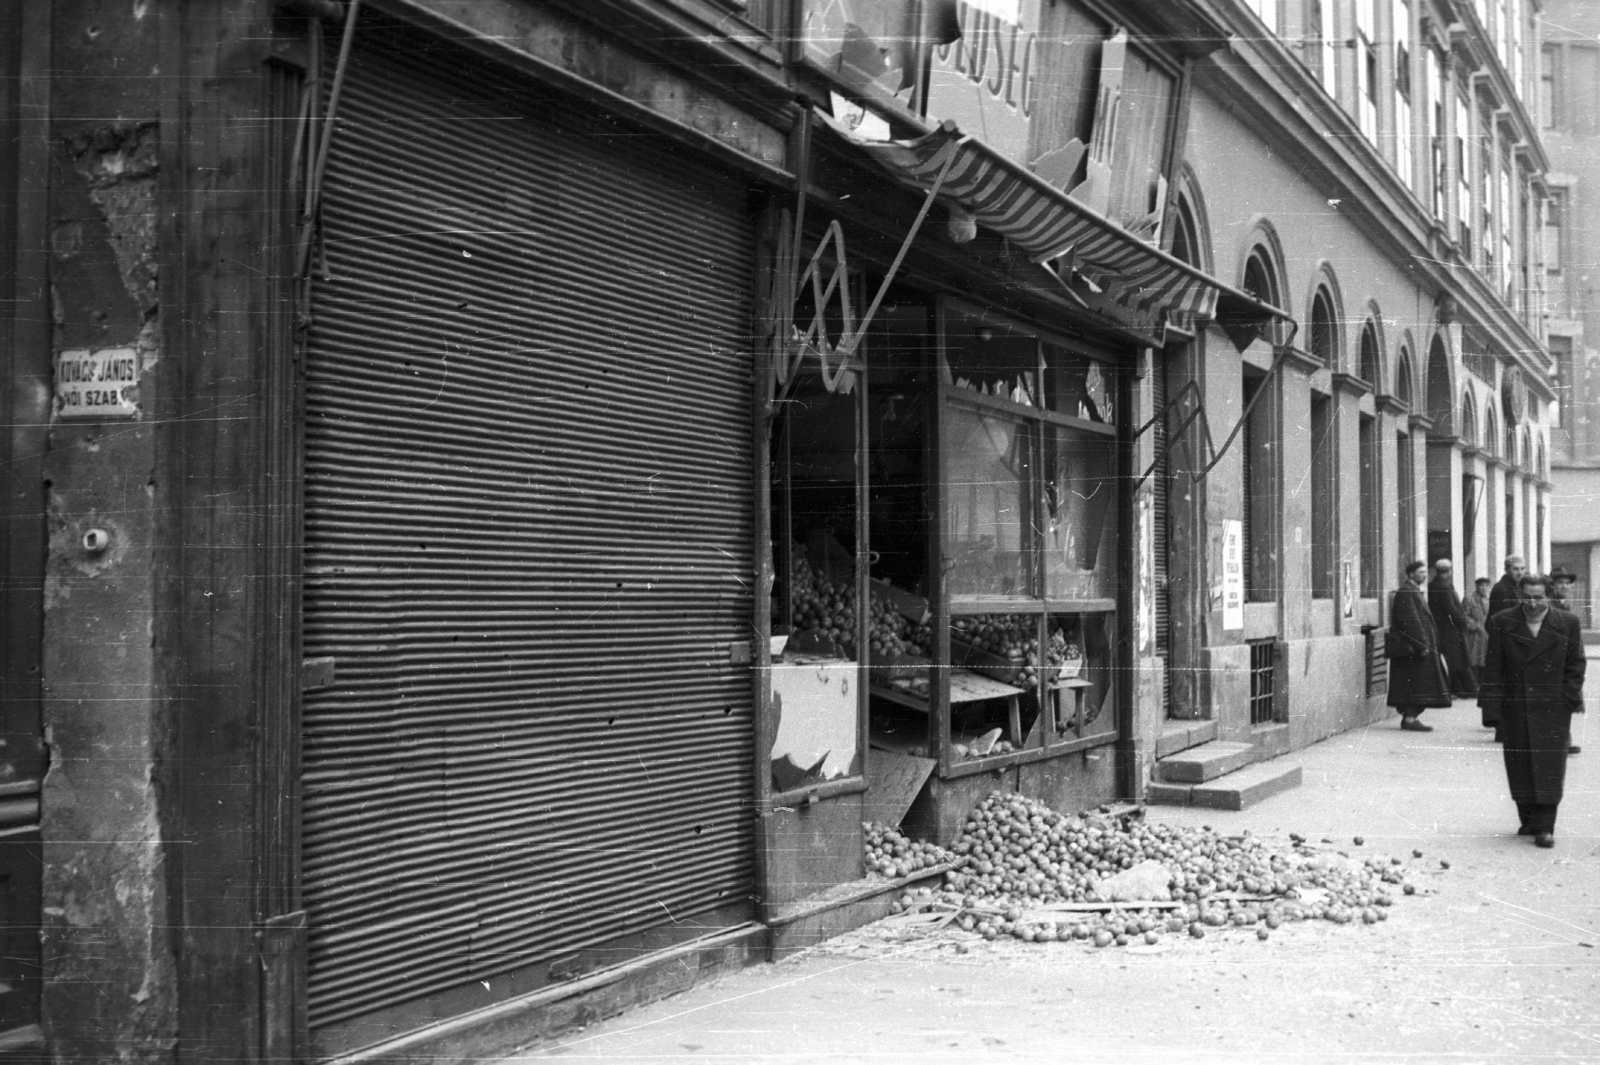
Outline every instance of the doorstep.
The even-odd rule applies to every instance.
[[[930,867],[903,878],[867,877],[801,899],[775,910],[768,917],[768,961],[775,961],[889,915],[897,896],[904,891],[921,887],[937,888],[953,865],[947,863]]]
[[[1191,805],[1231,811],[1243,810],[1271,796],[1298,786],[1302,780],[1302,766],[1274,760],[1249,766],[1214,781],[1194,786],[1191,793]]]
[[[1202,784],[1240,769],[1256,760],[1257,750],[1254,744],[1212,741],[1156,761],[1156,778],[1164,784]]]
[[[1156,758],[1164,758],[1214,740],[1218,732],[1215,719],[1167,719],[1156,744]]]

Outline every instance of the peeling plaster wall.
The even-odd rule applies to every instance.
[[[53,420],[46,466],[49,535],[44,622],[44,721],[52,761],[42,789],[44,1026],[56,1061],[157,1062],[172,1060],[175,1039],[176,969],[169,942],[163,866],[164,841],[156,785],[162,735],[153,685],[155,428],[142,414],[132,419],[96,421]],[[154,69],[156,19],[140,18],[127,4],[67,1],[53,6],[50,262],[54,356],[73,348],[134,347],[146,374],[161,352],[156,196],[159,136],[150,78],[125,76]],[[93,528],[110,535],[104,551],[87,548],[84,535]]]

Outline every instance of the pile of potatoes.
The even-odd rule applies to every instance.
[[[1251,928],[1262,940],[1287,921],[1325,920],[1339,925],[1385,921],[1396,894],[1413,895],[1410,870],[1400,858],[1357,858],[1306,843],[1305,837],[1292,833],[1287,845],[1251,835],[1225,836],[1211,829],[1149,823],[1141,810],[1064,815],[1020,795],[994,792],[973,810],[949,856],[956,866],[946,874],[942,891],[925,888],[900,896],[895,910],[928,909],[956,914],[954,924],[989,939],[1010,936],[1027,941],[1082,940],[1096,945],[1154,943],[1167,933],[1203,938],[1211,929]],[[1167,869],[1169,902],[1130,903],[1105,912],[1050,910],[1051,904],[1105,903],[1099,886],[1118,873],[1153,859]]]
[[[916,872],[949,863],[954,857],[949,851],[932,843],[912,841],[893,826],[876,822],[863,822],[866,871],[890,878],[904,878]]]

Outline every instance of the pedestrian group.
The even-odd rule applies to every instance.
[[[1449,560],[1437,560],[1431,580],[1425,561],[1408,563],[1403,584],[1393,595],[1385,651],[1390,663],[1389,705],[1399,710],[1401,729],[1423,732],[1433,731],[1420,717],[1427,708],[1449,707],[1455,698],[1478,698],[1482,726],[1494,729],[1494,740],[1501,744],[1509,788],[1520,818],[1519,835],[1531,835],[1539,847],[1553,847],[1556,812],[1561,799],[1568,755],[1580,752],[1571,741],[1571,714],[1584,712],[1582,693],[1586,662],[1578,619],[1564,607],[1572,575],[1558,566],[1549,577],[1527,572],[1522,557],[1508,556],[1503,577],[1490,590],[1488,578],[1479,578],[1465,603],[1455,592]]]

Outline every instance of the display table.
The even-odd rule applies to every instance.
[[[1049,703],[1055,729],[1058,734],[1082,728],[1082,709],[1085,690],[1094,687],[1094,682],[1078,677],[1055,681],[1050,684]],[[1062,692],[1071,692],[1072,710],[1067,716],[1067,720],[1063,720],[1062,709]]]
[[[1009,738],[1013,745],[1021,747],[1024,738],[1021,732],[1020,697],[1026,694],[1025,690],[980,674],[954,668],[949,675],[951,707],[982,701],[1000,699],[1006,700]],[[930,710],[927,697],[874,681],[870,688],[871,695],[926,714]]]

